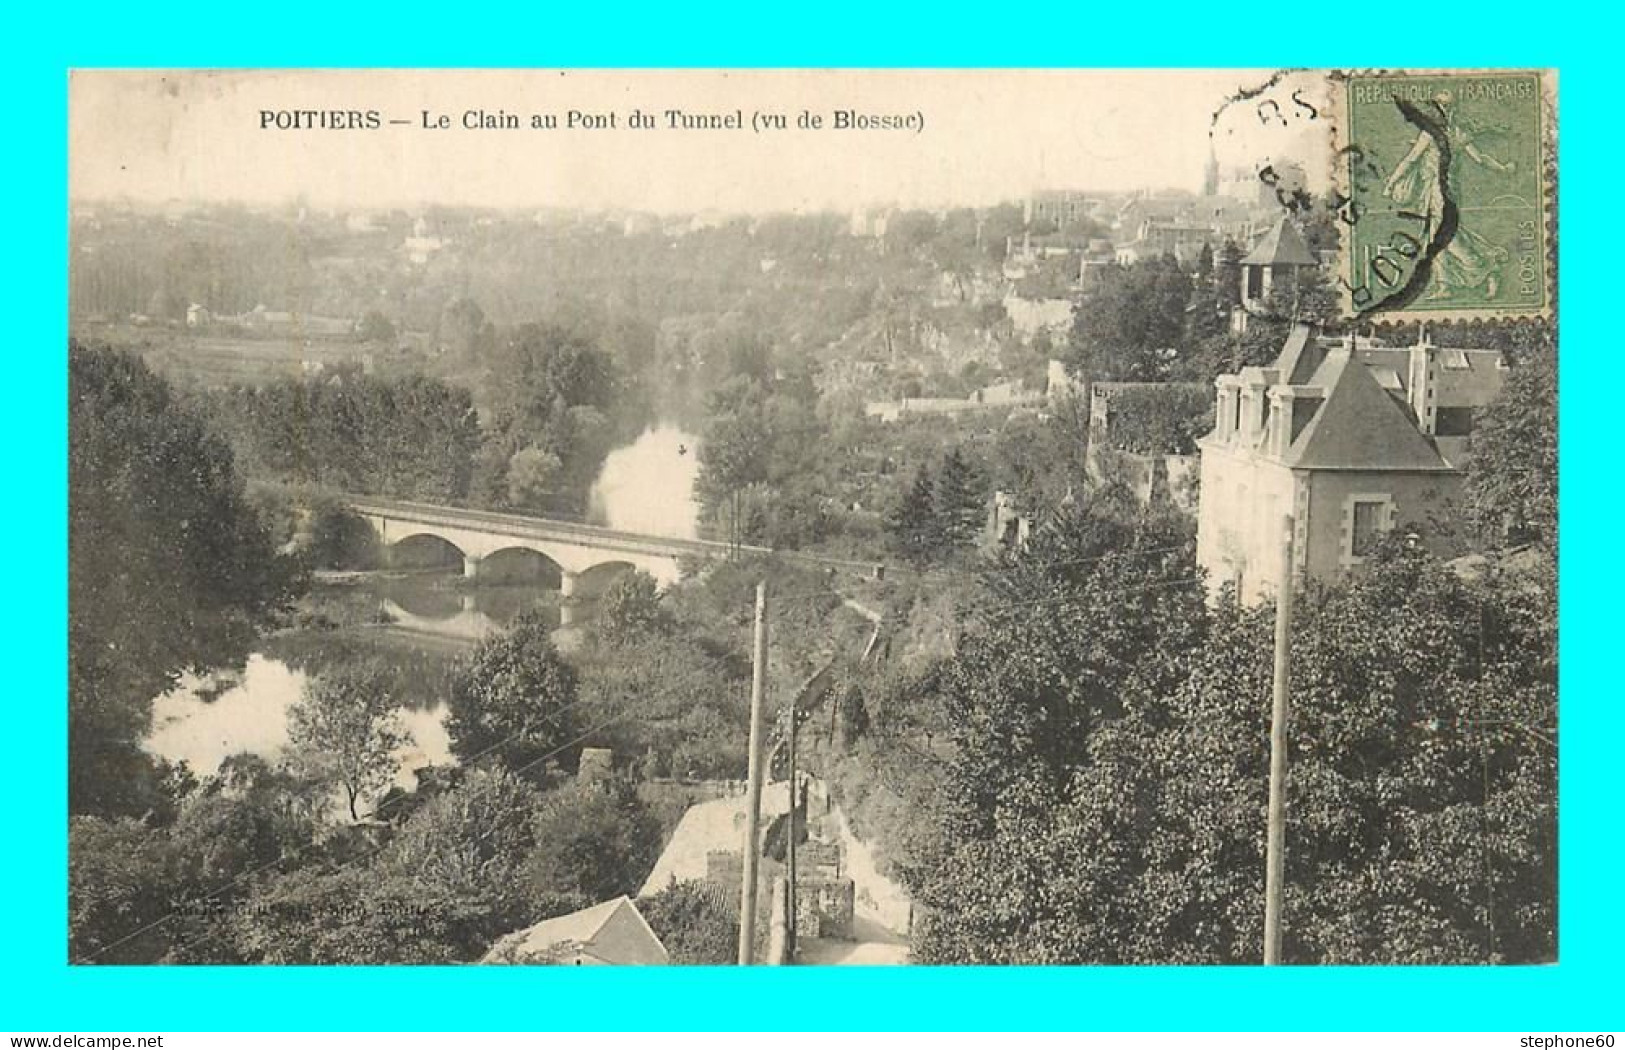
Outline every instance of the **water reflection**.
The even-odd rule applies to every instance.
[[[144,744],[148,752],[172,761],[184,761],[197,776],[214,774],[227,757],[246,752],[273,762],[285,756],[288,744],[288,718],[291,707],[299,701],[309,675],[263,654],[253,654],[240,674],[225,676],[229,683],[222,689],[218,676],[189,676],[155,702],[153,728]],[[453,762],[445,724],[446,709],[441,702],[425,708],[402,707],[395,712],[398,725],[410,738],[396,753],[395,784],[407,790],[415,786],[415,771],[429,765],[445,765]]]
[[[224,758],[245,751],[271,760],[281,755],[287,743],[287,711],[300,697],[307,675],[279,661],[254,653],[234,683],[223,688],[217,676],[185,676],[175,688],[156,699],[153,715],[153,728],[145,743],[148,751],[172,761],[184,761],[198,774],[214,773]]]
[[[318,586],[314,603],[350,626],[284,632],[269,638],[240,671],[188,676],[155,701],[152,729],[143,745],[151,754],[185,763],[199,776],[215,773],[225,758],[245,751],[273,762],[285,756],[288,743],[288,716],[310,677],[340,663],[377,659],[391,672],[393,693],[402,704],[395,713],[400,726],[412,739],[396,753],[396,784],[407,790],[415,786],[414,772],[426,766],[452,764],[444,701],[447,680],[455,662],[479,640],[502,629],[523,612],[535,611],[557,628],[561,620],[558,592],[536,583],[467,585],[459,573],[374,574],[342,585]]]
[[[376,601],[380,621],[389,629],[473,643],[507,626],[523,612],[537,613],[554,629],[563,624],[558,591],[536,583],[484,583],[469,587],[459,574],[421,574],[373,577],[361,585],[363,594]]]

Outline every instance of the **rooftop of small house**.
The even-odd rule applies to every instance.
[[[1316,266],[1319,262],[1310,251],[1301,234],[1286,216],[1282,215],[1242,261],[1242,265],[1275,266]]]
[[[1295,327],[1272,366],[1243,368],[1239,373],[1220,377],[1216,429],[1201,441],[1204,447],[1246,448],[1290,468],[1328,470],[1455,471],[1465,464],[1473,411],[1490,403],[1499,391],[1505,371],[1500,350],[1440,348],[1423,341],[1412,347],[1390,347],[1348,338],[1339,340],[1320,338],[1308,325]]]
[[[622,896],[576,912],[546,920],[502,938],[481,961],[487,963],[515,963],[557,961],[574,954],[605,964],[663,964],[669,961],[667,951],[629,898]]]

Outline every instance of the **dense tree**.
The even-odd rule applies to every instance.
[[[922,465],[914,475],[914,480],[904,492],[889,520],[888,525],[894,546],[907,560],[919,564],[929,559],[937,547],[939,537],[935,512],[933,478],[928,468]]]
[[[607,727],[594,733],[590,742],[628,756],[642,756],[645,776],[735,778],[745,772],[750,663],[741,653],[729,653],[691,628],[679,628],[679,616],[635,631],[618,630],[605,634],[599,629],[592,645],[580,653],[582,718]],[[636,709],[637,718],[617,718]]]
[[[932,494],[932,507],[938,541],[945,551],[970,546],[985,523],[985,500],[980,481],[966,456],[957,447],[949,450],[934,478]]]
[[[531,823],[541,802],[535,787],[504,772],[478,771],[423,806],[385,847],[365,851],[345,866],[330,869],[316,864],[262,882],[240,908],[230,910],[230,940],[242,960],[281,963],[427,963],[468,962],[479,958],[499,936],[546,918],[587,904],[580,896],[533,894],[522,879],[523,863],[534,842]]]
[[[561,317],[553,322],[520,324],[496,345],[484,374],[482,404],[489,421],[475,471],[474,490],[477,499],[545,510],[578,511],[609,450],[624,436],[629,423],[644,424],[642,400],[628,394],[628,383],[612,357],[603,350],[585,322]]]
[[[1536,352],[1515,363],[1495,401],[1480,413],[1472,434],[1467,486],[1468,510],[1484,541],[1495,546],[1538,543],[1551,548],[1557,539],[1557,398],[1555,353]]]
[[[636,895],[662,846],[658,822],[650,809],[638,799],[629,782],[615,778],[591,782],[575,781],[547,793],[534,819],[534,847],[525,863],[525,880],[531,892],[539,896],[575,894],[593,903],[624,895]]]
[[[268,533],[249,507],[229,451],[135,356],[69,347],[69,690],[70,808],[75,812],[127,812],[132,799],[121,788],[149,764],[135,747],[148,728],[152,698],[174,685],[182,672],[234,664],[287,601],[294,587],[290,566],[274,554]]]
[[[68,912],[70,958],[76,962],[121,963],[154,962],[166,955],[177,934],[170,917],[176,908],[179,864],[167,836],[131,818],[74,817],[69,821]]]
[[[1170,255],[1143,261],[1127,267],[1108,267],[1083,295],[1077,310],[1068,365],[1074,374],[1088,381],[1159,381],[1169,377],[1184,346],[1187,310],[1194,282]]]
[[[829,531],[830,507],[817,470],[829,462],[818,454],[828,435],[828,424],[817,414],[818,391],[812,375],[804,368],[786,366],[766,380],[739,375],[717,386],[706,399],[707,418],[699,449],[701,468],[696,491],[709,517],[727,525],[729,535],[741,541],[773,547],[794,548],[821,541]]]
[[[508,503],[515,507],[542,508],[548,497],[556,493],[563,466],[562,460],[553,452],[534,446],[529,446],[518,451],[510,459],[506,474]]]
[[[379,856],[374,867],[380,875],[412,879],[436,899],[460,902],[480,917],[478,924],[487,943],[504,933],[580,905],[577,899],[537,891],[526,880],[525,865],[536,844],[535,824],[545,799],[529,781],[500,770],[477,770],[451,790],[434,798],[410,819],[400,833]]]
[[[1104,447],[1142,455],[1191,454],[1196,451],[1195,440],[1213,429],[1214,405],[1212,391],[1206,384],[1190,385],[1165,384],[1153,387],[1134,387],[1114,391],[1110,396],[1109,429],[1091,436]]]
[[[289,710],[289,742],[296,766],[316,784],[335,786],[343,792],[351,821],[359,820],[358,800],[387,786],[395,774],[396,752],[410,742],[410,736],[398,729],[396,713],[400,701],[391,694],[387,673],[381,667],[370,664],[344,664],[308,682],[301,700]]]
[[[491,404],[497,428],[534,438],[543,435],[554,421],[574,406],[590,406],[602,409],[612,405],[618,383],[613,361],[598,348],[587,333],[573,326],[555,323],[519,325],[496,349],[494,363],[488,374],[487,401]]]
[[[671,884],[657,893],[639,900],[639,910],[666,949],[673,964],[728,965],[736,963],[739,925],[739,902],[738,895],[722,891],[705,882],[693,881],[678,882],[674,879]]]
[[[448,895],[410,874],[382,873],[363,867],[330,871],[308,866],[271,879],[256,889],[243,905],[228,912],[226,938],[240,961],[288,965],[371,965],[395,963],[423,964],[467,962],[477,959],[494,937],[485,901]]]
[[[76,961],[103,963],[199,962],[237,961],[229,955],[229,939],[220,939],[221,921],[250,891],[256,876],[272,871],[286,858],[295,858],[310,845],[315,826],[309,807],[302,802],[305,787],[251,755],[228,757],[218,773],[199,782],[177,777],[174,820],[159,826],[123,818],[75,817],[69,824],[69,951]]]
[[[956,744],[954,789],[969,813],[992,814],[1007,784],[1029,781],[1050,790],[1065,784],[1082,759],[1076,749],[1093,729],[1124,714],[1127,696],[1177,680],[1178,668],[1168,657],[1187,651],[1199,635],[1204,620],[1201,584],[1194,569],[1193,538],[1188,520],[1169,507],[1143,510],[1129,493],[1104,489],[1041,528],[1025,551],[989,576],[989,597],[973,609],[954,659],[943,666],[938,684]]]
[[[737,543],[746,537],[741,525],[740,493],[748,487],[766,482],[769,478],[772,429],[767,411],[765,390],[759,382],[747,376],[738,376],[715,388],[707,398],[707,418],[698,453],[701,465],[696,490],[700,499],[726,521],[729,537]]]
[[[447,728],[453,752],[462,763],[495,763],[539,778],[546,769],[537,765],[550,756],[563,758],[578,729],[572,710],[577,694],[577,672],[558,654],[551,639],[551,626],[540,614],[524,614],[505,633],[486,639],[453,676],[448,701]]]
[[[599,638],[615,641],[635,639],[661,629],[669,623],[669,615],[661,608],[659,584],[651,575],[641,569],[620,576],[599,599],[592,630]]]
[[[467,494],[481,434],[469,391],[420,375],[393,378],[373,377],[349,368],[323,377],[280,380],[255,387],[233,387],[206,399],[213,418],[230,438],[247,471],[266,480],[433,501],[458,501]]]
[[[1294,627],[1287,844],[1286,956],[1291,961],[1349,963],[1543,961],[1555,954],[1555,642],[1550,567],[1533,575],[1496,568],[1470,580],[1422,551],[1395,544],[1369,569],[1339,586],[1309,588]],[[1256,962],[1262,935],[1263,830],[1271,669],[1270,612],[1227,602],[1189,645],[1164,635],[1158,675],[1139,668],[1108,693],[1116,713],[1042,727],[1008,706],[965,719],[958,763],[978,771],[970,809],[951,808],[934,853],[916,877],[927,914],[918,931],[917,954],[927,961],[1034,962]],[[1037,675],[1052,676],[1106,646],[1078,623],[1071,656],[1036,659]],[[977,678],[983,696],[1020,695],[1019,668]],[[1077,692],[1087,675],[1047,688],[1040,709]]]
[[[365,519],[334,499],[313,494],[307,501],[308,523],[308,543],[303,552],[312,566],[321,569],[364,569],[376,567],[381,561],[381,551],[377,533]]]

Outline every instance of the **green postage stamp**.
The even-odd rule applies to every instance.
[[[1554,293],[1555,75],[1549,71],[1348,72],[1333,81],[1337,136],[1334,170],[1339,183],[1343,227],[1338,272],[1346,317],[1376,321],[1503,319],[1552,316]]]

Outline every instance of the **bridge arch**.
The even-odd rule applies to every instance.
[[[395,537],[385,537],[384,542],[385,557],[391,568],[462,568],[467,554],[459,545],[434,531],[418,531]]]
[[[530,518],[511,514],[353,497],[350,505],[375,528],[386,547],[402,543],[415,536],[437,537],[462,553],[464,576],[480,578],[487,574],[487,560],[491,561],[489,572],[501,572],[503,561],[522,575],[535,570],[525,554],[502,553],[520,548],[549,560],[559,571],[558,585],[562,596],[570,597],[581,574],[590,576],[585,586],[604,585],[627,565],[648,572],[664,587],[681,579],[680,559],[697,555],[722,556],[733,552],[721,544],[638,535],[573,523]]]
[[[495,582],[534,582],[550,590],[561,590],[566,570],[539,545],[526,543],[502,547],[486,553],[479,560],[478,575],[480,579]]]
[[[576,598],[597,599],[624,576],[638,570],[639,566],[630,560],[620,559],[612,559],[599,562],[575,574],[572,592]]]

